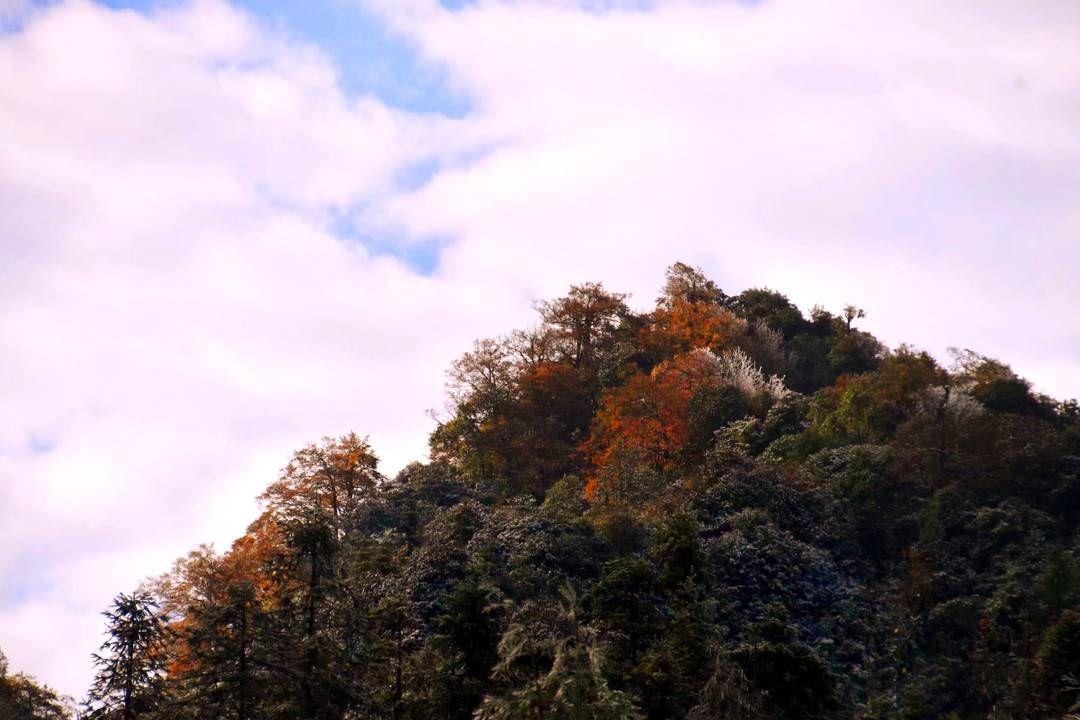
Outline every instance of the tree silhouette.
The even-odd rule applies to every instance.
[[[142,716],[153,710],[159,701],[161,686],[165,674],[166,650],[162,618],[158,612],[158,604],[147,592],[117,595],[110,608],[103,613],[107,620],[107,638],[101,647],[102,654],[94,654],[93,659],[97,672],[87,697],[86,706],[89,718],[121,718],[129,720]]]

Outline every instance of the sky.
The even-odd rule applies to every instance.
[[[890,344],[907,342],[945,359],[948,346],[967,347],[1008,362],[1040,390],[1062,398],[1080,396],[1080,8],[1074,0],[866,1],[862,0],[580,0],[310,0],[0,1],[0,576],[0,645],[13,665],[78,698],[87,689],[107,603],[203,541],[226,547],[257,514],[256,496],[303,444],[354,430],[369,437],[387,474],[426,456],[426,438],[443,403],[445,370],[474,340],[534,324],[533,303],[592,279],[631,294],[631,306],[649,309],[671,262],[700,265],[727,292],[763,286],[783,291],[801,307],[858,305],[868,312],[862,325]]]

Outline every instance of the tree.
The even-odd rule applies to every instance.
[[[456,718],[471,718],[483,698],[488,679],[498,659],[498,645],[501,633],[499,622],[501,605],[495,601],[499,593],[492,587],[481,584],[472,579],[464,579],[447,593],[445,601],[446,611],[435,620],[435,632],[430,643],[439,662],[428,671],[443,688],[443,697],[438,704],[442,716],[450,720]]]
[[[603,577],[593,586],[592,609],[598,628],[603,631],[608,646],[607,665],[614,680],[624,684],[662,627],[662,609],[657,602],[659,591],[655,568],[648,561],[634,557],[622,557],[607,563]]]
[[[486,340],[457,361],[451,373],[450,393],[454,415],[431,434],[432,457],[451,464],[473,481],[495,477],[505,481],[511,491],[531,491],[538,495],[559,477],[575,469],[574,450],[588,426],[593,409],[594,393],[588,373],[564,360],[511,361],[509,348],[502,344]]]
[[[846,324],[846,329],[850,332],[853,321],[856,319],[866,318],[866,314],[864,310],[853,305],[849,304],[844,307],[842,314]]]
[[[514,473],[517,458],[509,449],[520,431],[515,415],[519,403],[518,380],[521,373],[520,365],[514,362],[513,353],[508,343],[498,340],[486,339],[475,342],[473,349],[454,362],[448,374],[447,387],[452,415],[447,421],[440,423],[430,437],[431,456],[435,459],[453,465],[473,480],[494,477],[502,478]],[[528,354],[526,340],[520,350]]]
[[[711,605],[705,598],[701,588],[689,579],[672,594],[669,602],[671,616],[663,630],[634,671],[635,685],[641,688],[642,706],[652,718],[686,717],[695,703],[695,699],[706,685],[708,678],[711,645],[715,638],[714,628],[711,622]]]
[[[285,532],[294,557],[294,574],[302,582],[297,584],[289,605],[283,607],[278,620],[288,624],[288,629],[279,635],[289,645],[284,656],[290,660],[286,667],[289,676],[298,682],[298,700],[303,719],[331,717],[340,681],[346,679],[333,675],[331,661],[334,655],[332,627],[326,616],[336,569],[335,562],[340,546],[332,527],[313,515],[290,523]]]
[[[563,356],[576,368],[594,368],[602,352],[610,346],[616,326],[616,322],[630,311],[625,304],[626,294],[608,292],[599,282],[572,286],[566,297],[539,303],[537,308],[545,324],[552,328],[554,337],[561,346]]]
[[[842,376],[835,385],[817,396],[811,408],[811,419],[828,439],[836,444],[880,441],[891,437],[899,426],[918,409],[928,388],[947,384],[947,377],[929,354],[902,346],[882,359],[876,371],[856,376]]]
[[[720,306],[709,303],[694,303],[679,297],[658,308],[648,317],[649,321],[638,334],[643,349],[652,353],[660,360],[669,359],[677,354],[700,348],[706,348],[718,352],[733,345],[745,335],[747,328],[747,322]]]
[[[1070,611],[1063,614],[1061,618],[1049,628],[1042,639],[1036,655],[1036,666],[1044,701],[1048,708],[1057,713],[1065,712],[1071,703],[1065,692],[1067,677],[1080,671],[1080,611]]]
[[[377,470],[378,460],[366,439],[351,433],[336,439],[324,437],[319,445],[312,444],[295,453],[278,482],[271,485],[259,498],[267,504],[267,511],[277,522],[286,523],[319,515],[324,516],[339,538],[346,530],[344,522],[383,478]]]
[[[384,599],[368,612],[374,634],[373,657],[382,671],[377,673],[374,687],[369,688],[378,704],[385,709],[384,715],[396,720],[403,717],[403,702],[407,687],[405,674],[408,648],[413,620],[410,605],[406,598],[390,596]]]
[[[274,685],[283,692],[276,702],[283,716],[297,715],[306,719],[338,717],[355,699],[348,690],[349,675],[337,667],[351,641],[350,620],[346,612],[336,606],[342,601],[343,569],[340,562],[342,548],[357,534],[361,512],[371,502],[384,479],[377,469],[378,460],[367,441],[352,433],[337,439],[326,438],[318,445],[311,445],[296,453],[279,480],[260,497],[267,507],[259,522],[278,526],[285,551],[277,568],[283,578],[283,598],[267,616],[274,649],[280,659],[270,667],[277,680]]]
[[[71,698],[61,698],[51,689],[38,683],[34,678],[22,673],[8,675],[8,664],[4,653],[0,650],[0,720],[67,720],[74,715],[69,706]]]
[[[281,581],[273,579],[273,563],[285,550],[281,539],[271,527],[257,526],[235,542],[228,553],[219,556],[209,547],[200,547],[176,563],[172,572],[158,580],[155,588],[170,619],[169,634],[172,645],[168,671],[167,696],[170,713],[183,718],[223,717],[244,720],[264,716],[260,703],[267,678],[266,657],[269,650],[266,623],[266,609],[282,601],[283,595]]]
[[[107,620],[107,638],[101,647],[102,654],[93,654],[94,664],[97,668],[96,676],[87,696],[86,707],[91,718],[121,718],[129,720],[150,714],[159,704],[166,666],[167,650],[163,620],[158,611],[158,605],[148,592],[117,595],[110,608],[103,613]]]
[[[786,338],[791,338],[808,324],[797,307],[789,301],[785,295],[765,288],[753,288],[744,291],[731,300],[730,307],[739,314],[751,321],[762,320],[770,327],[782,332]]]
[[[762,717],[760,695],[752,686],[741,667],[724,656],[718,656],[712,674],[698,698],[698,703],[691,709],[687,720],[757,720]]]
[[[750,641],[739,645],[732,654],[732,659],[739,664],[752,683],[763,695],[768,717],[785,718],[820,718],[836,708],[835,681],[825,664],[810,647],[799,641],[797,628],[791,624],[788,611],[782,603],[774,602],[765,607],[765,619],[749,627]]]
[[[587,495],[597,497],[598,490],[603,496],[605,482],[613,490],[625,486],[627,478],[643,468],[657,474],[670,473],[700,459],[701,443],[691,442],[719,428],[708,425],[734,419],[731,415],[755,409],[765,410],[788,393],[779,378],[765,376],[742,351],[736,349],[717,355],[705,349],[682,354],[658,366],[648,375],[637,373],[602,396],[600,409],[595,413],[592,431],[583,448],[594,470],[587,487]],[[722,393],[723,388],[732,388],[734,393]],[[620,492],[628,501],[633,494]]]
[[[499,644],[499,661],[492,678],[506,687],[503,692],[487,696],[475,716],[477,720],[622,720],[640,720],[642,716],[632,697],[621,691],[610,688],[603,672],[603,652],[595,630],[583,621],[581,608],[575,592],[569,587],[564,587],[561,602],[550,621],[530,627],[519,623],[512,623]]]
[[[451,400],[455,403],[455,411],[467,414],[474,423],[490,422],[505,411],[506,406],[514,399],[514,366],[510,357],[510,351],[505,343],[491,339],[475,341],[473,349],[454,362],[448,374],[448,388]]]
[[[663,292],[656,302],[659,307],[670,307],[677,301],[683,301],[689,303],[701,303],[722,306],[729,300],[724,293],[714,282],[706,277],[700,267],[693,267],[681,262],[676,262],[665,271],[665,283]]]
[[[518,401],[513,410],[512,434],[506,447],[513,456],[513,466],[518,474],[518,486],[534,491],[545,489],[557,479],[577,469],[576,447],[587,432],[594,408],[595,396],[583,373],[566,363],[544,362],[522,368],[517,379]]]
[[[989,409],[995,412],[1037,416],[1052,419],[1055,415],[1053,405],[1044,405],[1031,391],[1030,383],[1015,374],[1009,366],[999,361],[981,355],[969,349],[950,348],[949,352],[953,357],[952,376],[955,383],[967,391]]]

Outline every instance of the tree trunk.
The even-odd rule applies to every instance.
[[[303,704],[305,717],[310,719],[315,718],[315,704],[312,683],[316,657],[314,642],[316,619],[316,594],[318,590],[319,579],[317,559],[317,548],[314,544],[310,550],[311,571],[309,585],[309,594],[307,607],[306,638],[307,645],[302,685]]]
[[[134,714],[132,706],[134,662],[134,636],[133,630],[128,634],[126,649],[126,675],[124,689],[124,707],[123,714],[124,720],[133,720]]]
[[[403,656],[403,635],[404,623],[402,622],[397,629],[395,681],[395,691],[393,709],[393,716],[394,720],[398,720],[400,713],[401,700],[403,695],[403,674],[402,670]]]
[[[241,606],[240,631],[239,665],[238,712],[238,720],[248,720],[247,696],[248,692],[247,643],[248,610],[246,604]]]

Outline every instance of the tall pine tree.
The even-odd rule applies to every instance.
[[[103,613],[107,620],[107,638],[101,647],[102,653],[92,655],[97,672],[86,699],[87,714],[89,718],[133,720],[150,714],[157,707],[165,671],[166,649],[164,641],[164,627],[157,604],[149,594],[141,592],[121,594],[115,598],[111,607]]]

